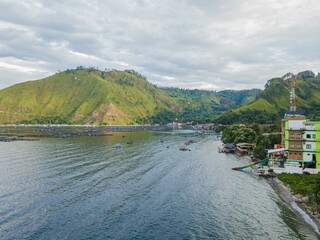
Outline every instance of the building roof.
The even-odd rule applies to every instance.
[[[304,116],[305,111],[285,111],[285,115],[298,116]]]
[[[271,153],[280,152],[285,151],[285,148],[281,148],[277,149],[272,149],[268,150],[268,154]]]
[[[241,146],[239,147],[244,146],[253,146],[257,144],[255,143],[239,143],[237,144],[235,145],[237,146]]]
[[[227,143],[223,146],[226,148],[235,148],[235,145],[232,143]]]

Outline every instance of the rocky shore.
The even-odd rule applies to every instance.
[[[274,178],[268,178],[267,180],[270,184],[272,187],[280,197],[288,206],[291,210],[302,217],[304,221],[310,225],[319,235],[320,238],[320,207],[317,205],[310,204],[310,202],[308,197],[304,197],[300,195],[293,195],[288,187],[287,187],[276,177]]]

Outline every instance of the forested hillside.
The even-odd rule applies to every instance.
[[[289,73],[280,78],[273,78],[266,83],[265,88],[256,98],[256,100],[246,106],[241,107],[235,110],[231,110],[227,111],[217,119],[217,122],[225,124],[240,123],[272,123],[279,122],[284,115],[284,111],[288,111],[290,106],[291,76],[293,74]],[[297,74],[295,83],[296,93],[296,100],[297,110],[305,110],[308,117],[315,120],[320,118],[320,74],[316,75],[310,71],[305,71]]]
[[[200,90],[187,90],[176,88],[160,88],[149,83],[144,76],[132,70],[120,71],[101,71],[94,68],[87,68],[80,67],[76,69],[64,71],[40,80],[25,82],[0,90],[0,123],[36,123],[95,124],[129,124],[164,123],[175,121],[211,121],[230,107],[234,108],[255,98],[260,90],[228,91],[219,92]]]

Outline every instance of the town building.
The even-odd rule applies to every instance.
[[[294,78],[292,78],[292,85],[290,103],[290,111],[286,112],[284,118],[281,123],[282,131],[282,138],[281,147],[284,148],[287,153],[287,162],[299,164],[299,167],[304,168],[313,168],[320,169],[320,122],[316,122],[307,120],[305,116],[303,111],[296,111],[295,101]]]

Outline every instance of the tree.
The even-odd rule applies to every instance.
[[[260,134],[257,138],[256,146],[261,146],[265,148],[269,148],[270,146],[270,139],[268,137],[261,135]]]
[[[267,153],[264,147],[262,146],[258,146],[254,148],[253,151],[254,156],[259,159],[263,159],[266,158]]]
[[[262,125],[258,123],[253,123],[247,126],[252,129],[256,132],[257,135],[260,135],[262,133],[263,129]]]
[[[235,138],[235,134],[241,127],[238,125],[231,125],[233,126],[226,127],[223,131],[222,137],[222,141],[225,143],[234,143]]]
[[[250,128],[243,128],[245,127],[241,128],[237,131],[235,133],[234,144],[242,142],[252,143],[256,141],[256,135],[255,131]]]
[[[270,136],[269,134],[269,138],[268,136],[270,143],[270,148],[274,148],[272,147],[276,144],[280,144],[281,142],[281,135],[279,134],[271,134]]]
[[[226,127],[223,132],[222,139],[224,143],[236,143],[243,142],[252,143],[256,141],[256,133],[251,128],[247,128],[237,125],[231,125],[233,126]]]

